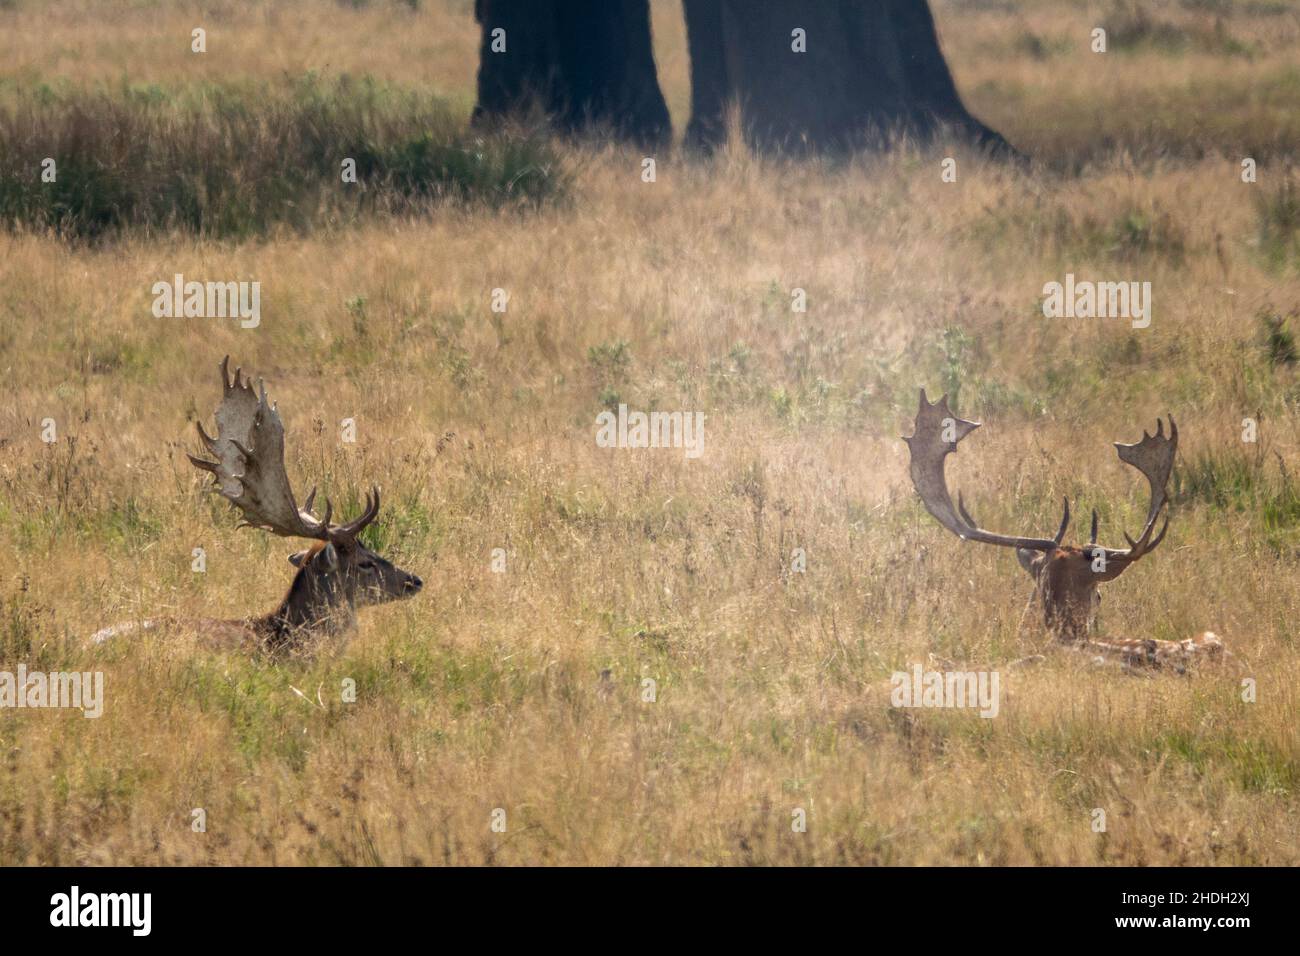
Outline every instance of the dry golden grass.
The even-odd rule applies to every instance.
[[[1293,118],[1270,111],[1277,84],[1297,70],[1294,13],[1231,11],[1225,25],[1254,54],[1146,49],[1110,54],[1017,55],[1013,22],[1048,38],[1094,22],[1068,2],[937,5],[956,75],[978,112],[1047,164],[1019,172],[958,151],[959,183],[940,183],[937,152],[801,166],[731,152],[708,165],[666,153],[653,185],[640,182],[640,155],[598,146],[566,147],[570,198],[528,214],[443,206],[418,217],[237,244],[129,236],[87,247],[19,233],[0,234],[0,648],[5,668],[103,669],[108,701],[101,720],[48,711],[6,713],[0,723],[0,863],[481,863],[1292,864],[1298,862],[1300,525],[1287,475],[1300,471],[1294,368],[1261,349],[1260,313],[1294,310],[1300,288],[1295,247],[1264,228],[1256,197],[1278,197],[1285,170],[1265,162],[1258,185],[1241,184],[1233,142],[1291,143]],[[980,519],[998,529],[1040,534],[1054,526],[1061,494],[1101,510],[1108,540],[1140,523],[1146,489],[1110,450],[1172,411],[1184,433],[1170,540],[1104,592],[1105,633],[1170,638],[1213,628],[1245,662],[1221,673],[1142,680],[1089,669],[1057,653],[1039,668],[1005,672],[1001,715],[892,710],[881,688],[892,671],[932,655],[989,667],[1046,647],[1025,606],[1029,583],[1010,554],[957,541],[926,516],[907,483],[904,447],[918,384],[936,392],[959,383],[963,414],[988,420],[949,467]],[[354,505],[369,481],[382,483],[388,505],[372,541],[427,582],[417,599],[365,612],[353,639],[301,662],[204,653],[172,634],[89,648],[84,636],[105,623],[158,614],[239,616],[271,607],[289,580],[291,543],[240,530],[185,460],[196,416],[208,422],[222,354],[264,377],[287,422],[291,475]],[[224,82],[311,70],[365,72],[472,101],[474,29],[465,3],[353,9],[307,0],[272,13],[235,4],[204,6],[231,51],[198,62],[183,50],[194,15],[179,4],[75,3],[49,8],[23,1],[0,12],[4,81]],[[705,412],[705,456],[595,448],[594,416],[618,398],[633,406]],[[1154,283],[1153,325],[1043,319],[1041,285],[1066,273]],[[263,281],[263,325],[152,318],[150,285],[173,274]],[[655,12],[664,83],[680,129],[686,100],[682,30],[662,3]],[[1253,87],[1240,111],[1200,115],[1185,108],[1191,76],[1214,98]],[[1174,4],[1154,6],[1167,22],[1193,25],[1206,15]],[[1244,416],[1260,416],[1263,451],[1239,441]],[[1147,94],[1174,104],[1145,138]],[[488,310],[493,287],[512,294],[505,317]],[[338,422],[357,419],[358,444],[340,444]],[[1258,702],[1241,702],[1242,672],[1258,680]],[[808,314],[790,312],[791,288],[808,290]],[[785,570],[794,547],[808,552],[806,574]],[[208,550],[207,574],[189,570],[195,546]],[[43,418],[57,421],[59,443],[40,442]],[[504,575],[488,568],[495,547],[509,552]],[[1107,833],[1092,833],[1092,809],[1107,810]],[[507,833],[488,827],[496,807],[507,810]],[[356,703],[339,699],[344,678],[358,682]],[[807,833],[791,832],[794,809],[807,810]],[[189,828],[196,807],[207,810],[207,833]]]

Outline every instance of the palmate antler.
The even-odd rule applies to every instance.
[[[944,527],[963,538],[990,544],[1051,553],[1060,548],[1070,521],[1069,499],[1064,501],[1064,513],[1056,534],[1052,539],[1004,535],[981,529],[967,511],[960,493],[955,508],[947,487],[944,469],[946,456],[956,450],[957,444],[981,424],[958,418],[950,411],[946,396],[931,404],[922,388],[913,436],[904,438],[909,447],[911,479],[927,510]],[[1120,459],[1138,469],[1149,481],[1151,498],[1144,528],[1137,541],[1125,534],[1129,549],[1100,548],[1106,558],[1107,571],[1099,573],[1099,580],[1110,580],[1161,543],[1168,528],[1168,516],[1159,534],[1152,538],[1156,521],[1167,502],[1167,486],[1178,442],[1177,426],[1170,416],[1170,435],[1165,437],[1163,422],[1159,420],[1155,436],[1145,433],[1142,440],[1133,444],[1115,443]],[[1089,551],[1096,551],[1098,520],[1095,509],[1092,515]]]
[[[365,512],[353,521],[340,525],[331,524],[332,506],[327,498],[324,517],[318,520],[313,511],[315,487],[299,510],[284,467],[284,429],[276,408],[269,404],[263,382],[255,393],[250,382],[243,381],[240,368],[230,380],[227,355],[220,364],[223,386],[223,399],[216,411],[217,437],[208,436],[201,423],[195,423],[201,442],[216,461],[188,456],[194,465],[213,474],[215,489],[242,512],[244,519],[240,526],[262,528],[278,535],[344,543],[352,541],[378,514],[380,501],[377,487],[367,495]]]
[[[979,528],[966,509],[960,494],[955,509],[948,489],[944,469],[946,456],[956,450],[957,444],[978,427],[980,423],[959,419],[950,411],[945,394],[938,402],[930,403],[923,388],[913,436],[903,438],[910,448],[910,473],[912,481],[927,510],[944,527],[964,539],[1008,547],[1049,552],[1055,551],[1060,545],[1070,520],[1068,500],[1064,504],[1063,517],[1054,539],[1032,538],[999,534]]]
[[[1170,414],[1169,419],[1169,435],[1165,437],[1163,421],[1157,418],[1157,431],[1153,436],[1144,431],[1141,441],[1132,444],[1114,443],[1121,460],[1137,469],[1147,478],[1150,488],[1150,502],[1143,530],[1136,541],[1125,532],[1124,536],[1129,545],[1127,549],[1102,548],[1108,570],[1102,573],[1103,579],[1114,578],[1130,564],[1156,548],[1163,540],[1168,529],[1168,513],[1158,534],[1152,537],[1157,519],[1167,504],[1167,487],[1178,445],[1178,432],[1176,423]],[[1093,529],[1090,550],[1096,545],[1097,516],[1094,509],[1092,523]]]

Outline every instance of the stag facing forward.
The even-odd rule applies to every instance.
[[[1036,596],[1045,628],[1058,643],[1131,669],[1168,669],[1180,672],[1199,662],[1222,659],[1225,646],[1216,634],[1208,631],[1182,641],[1093,637],[1091,633],[1100,584],[1114,580],[1162,543],[1168,527],[1167,515],[1157,534],[1157,523],[1168,502],[1167,487],[1178,442],[1178,428],[1170,416],[1168,436],[1159,420],[1156,432],[1133,444],[1115,443],[1121,461],[1136,468],[1148,481],[1151,497],[1144,527],[1136,541],[1125,533],[1129,547],[1120,550],[1097,545],[1098,517],[1093,510],[1089,545],[1083,547],[1062,544],[1071,519],[1068,498],[1057,533],[1050,539],[999,534],[979,527],[968,512],[960,494],[954,507],[944,472],[945,458],[980,424],[955,417],[948,406],[946,396],[931,404],[922,388],[913,436],[902,439],[910,446],[910,478],[926,509],[943,527],[964,540],[1013,548],[1022,567],[1034,579]]]
[[[217,436],[213,439],[198,422],[197,429],[208,458],[189,456],[194,465],[214,475],[214,488],[243,514],[242,527],[260,528],[280,536],[308,539],[314,543],[288,558],[298,570],[281,604],[269,614],[239,620],[158,618],[107,627],[90,638],[97,643],[128,633],[160,629],[193,631],[208,645],[277,651],[303,649],[317,636],[344,632],[354,627],[357,608],[411,597],[422,589],[421,578],[398,567],[362,544],[358,536],[380,513],[379,489],[368,492],[364,512],[350,522],[334,524],[332,506],[327,498],[323,518],[315,515],[315,488],[299,509],[285,470],[283,426],[276,407],[269,404],[261,381],[256,393],[239,368],[230,378],[227,357],[221,363],[223,398],[216,411]]]

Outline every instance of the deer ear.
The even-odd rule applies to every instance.
[[[1020,548],[1016,548],[1016,554],[1017,558],[1023,569],[1033,577],[1037,577],[1039,568],[1038,567],[1041,553],[1030,549]]]
[[[332,571],[337,569],[339,564],[339,557],[338,552],[333,542],[329,542],[324,547],[319,550],[316,560],[326,569]]]
[[[302,567],[304,562],[309,554],[309,550],[303,550],[290,554],[288,557],[288,561],[295,567]]]

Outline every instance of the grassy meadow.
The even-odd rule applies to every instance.
[[[1254,0],[1077,3],[1066,0],[932,0],[943,44],[968,106],[1035,160],[1028,169],[999,164],[956,146],[812,163],[757,157],[735,144],[709,161],[665,149],[645,184],[639,152],[604,144],[470,133],[478,38],[470,1],[0,0],[0,669],[104,671],[105,715],[49,710],[0,712],[0,864],[1300,864],[1300,214],[1300,3]],[[158,632],[92,648],[86,637],[106,624],[159,615],[241,617],[270,610],[288,585],[295,542],[244,529],[184,457],[215,407],[222,355],[264,380],[286,423],[288,467],[300,496],[315,482],[347,511],[377,482],[386,506],[366,541],[426,582],[416,599],[364,611],[352,637],[292,661],[204,651],[187,634]],[[1172,412],[1182,432],[1169,535],[1160,549],[1103,589],[1101,634],[1172,639],[1213,629],[1240,660],[1192,677],[1133,678],[1054,651],[1026,604],[1031,584],[1008,551],[959,541],[926,514],[909,484],[905,447],[920,385],[985,425],[949,461],[949,477],[986,528],[1050,536],[1068,494],[1081,538],[1096,506],[1107,545],[1141,529],[1148,488],[1113,452]],[[889,707],[889,674],[935,657],[982,669],[1045,652],[1042,666],[1003,671],[1000,715]],[[595,415],[616,406],[705,412],[704,453],[596,448]],[[262,323],[153,317],[151,286],[174,276],[262,282]],[[1041,287],[1066,276],[1153,283],[1153,321],[1044,319]],[[659,75],[680,137],[690,105],[680,4],[652,0]],[[338,183],[337,144],[369,157],[361,184]],[[42,157],[60,161],[60,184],[38,182]],[[1108,53],[1090,52],[1090,30],[1108,27]],[[207,53],[189,52],[193,27],[207,29]],[[942,157],[957,158],[958,182],[941,182]],[[1258,161],[1258,182],[1241,182],[1242,157]]]

